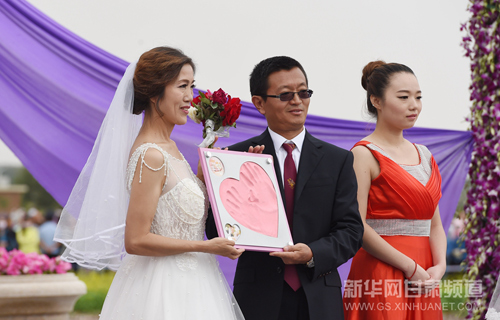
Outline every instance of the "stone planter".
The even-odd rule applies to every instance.
[[[79,297],[87,292],[86,285],[81,281],[72,273],[64,274],[25,275],[13,276],[0,276],[0,320],[69,320],[69,314],[73,309],[74,305]]]

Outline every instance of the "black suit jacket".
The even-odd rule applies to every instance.
[[[315,138],[306,131],[304,142],[302,147],[296,184],[293,223],[293,243],[305,243],[312,249],[316,267],[308,269],[306,265],[297,265],[297,272],[306,295],[311,320],[343,319],[343,310],[341,288],[341,280],[336,268],[353,256],[362,245],[363,225],[359,214],[357,200],[357,184],[353,166],[353,156],[351,152],[340,148]],[[282,259],[270,256],[265,252],[246,251],[239,259],[234,280],[234,294],[247,320],[278,319],[284,281],[284,264]],[[267,129],[263,134],[229,147],[232,151],[247,151],[250,146],[265,145],[264,153],[272,155],[277,176],[282,177],[276,156],[274,145]],[[207,236],[210,238],[218,236],[211,211],[207,220]],[[282,196],[284,195],[282,179],[278,179]]]

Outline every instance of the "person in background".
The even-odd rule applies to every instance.
[[[31,208],[24,216],[21,224],[21,228],[16,231],[16,238],[19,248],[19,250],[25,253],[29,253],[33,252],[40,253],[40,237],[39,232],[37,227],[37,223],[39,220],[39,211],[35,208]]]
[[[50,210],[45,213],[43,220],[44,220],[38,228],[40,236],[40,245],[41,253],[45,254],[50,257],[54,257],[60,255],[61,244],[53,240],[57,224],[54,220],[54,210]]]
[[[447,236],[447,252],[446,259],[448,265],[460,265],[463,260],[465,259],[466,255],[465,242],[460,239],[460,237],[463,233],[465,228],[465,215],[464,211],[459,212],[459,217],[454,217],[450,225]]]
[[[20,208],[12,211],[6,215],[7,227],[5,231],[5,238],[7,242],[6,248],[8,252],[14,249],[20,249],[16,239],[16,232],[21,229],[21,225],[25,215],[26,214],[24,210]]]
[[[6,248],[7,250],[8,251],[13,250],[8,248],[9,246],[9,233],[10,229],[9,226],[8,215],[4,213],[0,213],[0,247]]]

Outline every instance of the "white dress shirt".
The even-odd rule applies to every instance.
[[[288,140],[277,133],[273,131],[268,127],[269,132],[274,145],[276,155],[279,163],[279,167],[281,172],[281,177],[282,184],[284,179],[284,162],[287,155],[287,151],[282,147],[283,143],[288,142],[293,142],[296,146],[292,152],[292,156],[297,170],[298,172],[301,151],[302,149],[305,136],[305,128],[297,136],[290,140]]]

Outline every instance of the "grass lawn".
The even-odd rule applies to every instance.
[[[99,313],[101,310],[106,296],[115,274],[113,271],[90,271],[81,269],[75,273],[80,280],[84,282],[87,286],[87,294],[83,295],[75,304],[74,311],[80,313]]]
[[[444,314],[452,314],[458,317],[464,319],[467,315],[467,307],[469,306],[467,303],[468,289],[468,285],[464,279],[464,273],[448,273],[443,277],[440,288],[441,292],[441,300]]]

